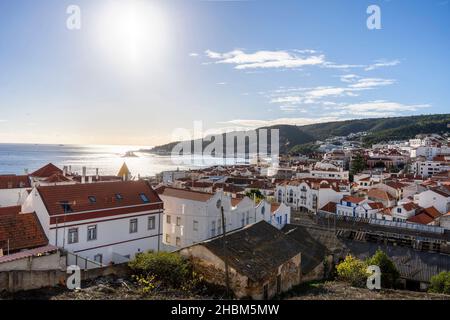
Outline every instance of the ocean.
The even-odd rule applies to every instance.
[[[61,168],[64,166],[71,166],[73,172],[81,173],[82,167],[87,167],[87,175],[94,175],[97,167],[99,170],[100,175],[116,175],[125,161],[133,176],[137,177],[139,175],[143,177],[153,176],[162,171],[168,170],[185,169],[191,169],[213,165],[218,163],[212,158],[192,162],[186,161],[175,163],[170,156],[157,155],[144,152],[138,152],[137,150],[148,149],[152,147],[146,146],[128,146],[106,145],[58,145],[14,144],[0,144],[0,174],[24,174],[26,169],[30,173],[50,162]],[[227,159],[226,164],[242,163],[243,159]],[[128,151],[134,151],[135,157],[123,157]]]

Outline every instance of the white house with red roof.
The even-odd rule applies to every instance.
[[[290,209],[286,210],[286,206],[272,212],[271,204],[264,200],[256,204],[253,200],[248,197],[238,198],[233,198],[221,191],[214,193],[209,193],[163,186],[156,190],[164,203],[163,236],[163,242],[169,250],[191,245],[223,234],[223,228],[221,208],[223,208],[226,224],[225,224],[227,232],[241,228],[253,223],[264,220],[278,227],[290,222]]]
[[[31,187],[30,180],[27,175],[0,175],[0,207],[4,207],[11,206],[21,205],[25,200],[28,195],[28,191]]]
[[[350,194],[350,184],[345,181],[330,179],[322,179],[308,178],[288,181],[284,183],[277,184],[275,194],[275,198],[278,203],[283,203],[291,207],[312,212],[316,212],[325,205],[330,202],[338,202],[345,196]]]
[[[22,212],[35,212],[49,241],[49,244],[65,249],[72,253],[101,264],[122,262],[132,258],[138,253],[150,250],[159,250],[161,233],[161,219],[163,211],[163,204],[157,193],[144,181],[121,181],[115,182],[75,184],[69,185],[37,186],[31,192],[22,207]]]
[[[414,195],[414,202],[421,207],[425,208],[433,206],[442,214],[444,214],[450,211],[450,186],[446,185],[447,186],[440,186],[431,188],[418,194]]]

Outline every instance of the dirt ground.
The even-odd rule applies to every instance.
[[[11,294],[0,294],[0,299],[16,299],[21,300],[25,299],[42,300],[171,300],[190,299],[194,300],[215,299],[221,299],[221,296],[204,294],[205,295],[194,294],[188,291],[176,290],[164,290],[156,288],[152,293],[145,293],[130,280],[114,277],[106,277],[81,284],[83,289],[71,291],[63,287],[49,288]],[[418,300],[450,300],[450,295],[433,294],[421,292],[406,291],[398,290],[382,290],[378,292],[365,289],[352,287],[345,283],[332,281],[328,282],[305,283],[284,294],[278,299],[299,300]]]
[[[450,300],[450,295],[434,294],[423,292],[418,292],[402,290],[394,290],[384,289],[378,292],[362,288],[358,288],[352,287],[345,283],[332,281],[334,282],[312,283],[307,284],[288,294],[283,298],[294,300]]]

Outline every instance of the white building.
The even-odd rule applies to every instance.
[[[411,166],[412,171],[415,175],[419,175],[423,177],[429,177],[440,172],[445,171],[449,171],[450,169],[450,161],[446,159],[444,160],[446,161],[433,161],[429,160],[425,161],[421,161],[419,160],[412,163]]]
[[[303,179],[299,180],[293,180],[276,186],[275,196],[278,203],[283,203],[288,206],[313,212],[317,212],[322,207],[329,202],[339,202],[342,197],[350,194],[350,185],[345,183],[344,181],[320,179]]]
[[[160,221],[163,210],[163,204],[155,191],[144,181],[122,181],[118,182],[91,183],[68,185],[46,186],[35,187],[26,200],[22,207],[22,212],[36,212],[40,222],[50,244],[67,250],[71,253],[101,264],[117,263],[126,261],[133,258],[136,253],[152,250],[159,250],[161,232]]]
[[[25,200],[28,195],[28,191],[31,187],[30,180],[27,175],[19,175],[21,176],[13,175],[0,175],[0,207],[4,207],[11,206],[21,205]]]
[[[226,232],[238,229],[253,223],[264,220],[280,228],[290,221],[290,208],[282,207],[272,213],[271,206],[267,201],[262,201],[256,205],[254,201],[247,197],[241,199],[233,198],[226,195],[221,191],[214,193],[206,193],[183,189],[179,189],[167,187],[161,187],[156,190],[164,203],[165,209],[163,223],[163,242],[170,249],[174,249],[191,245],[222,234],[222,215],[221,210],[223,207],[226,224]],[[283,216],[283,219],[279,220],[278,216]]]
[[[438,188],[433,188],[422,192],[418,194],[414,195],[414,202],[422,208],[435,207],[441,214],[445,214],[450,211],[450,192],[448,188],[442,187],[436,187]]]

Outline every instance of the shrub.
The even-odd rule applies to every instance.
[[[378,249],[374,255],[366,260],[366,265],[376,265],[380,267],[381,274],[381,286],[385,288],[391,288],[395,287],[395,285],[400,275],[398,269],[393,262],[386,253],[379,249]]]
[[[367,264],[364,262],[350,255],[347,255],[344,261],[343,261],[336,266],[337,274],[339,279],[343,281],[348,282],[353,286],[359,287],[363,287],[366,285],[367,279],[370,274],[367,271]]]
[[[450,272],[442,272],[437,275],[433,276],[430,281],[430,286],[429,291],[435,293],[439,293],[450,294]]]
[[[144,276],[144,278],[148,278],[149,276],[153,276],[153,280],[161,281],[165,285],[175,288],[181,288],[185,282],[190,280],[192,274],[189,262],[177,253],[161,252],[148,252],[139,254],[135,258],[135,259],[129,262],[129,267],[139,276]]]

